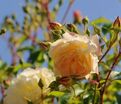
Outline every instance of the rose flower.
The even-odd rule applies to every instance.
[[[91,37],[85,36],[86,35],[81,35],[73,33],[72,33],[67,32],[63,34],[63,38],[56,41],[52,43],[50,47],[49,54],[52,59],[54,62],[54,71],[56,74],[57,75],[63,77],[68,77],[75,76],[81,78],[86,76],[90,74],[91,73],[98,73],[98,57],[101,53],[98,40],[98,36],[96,35],[95,35]]]
[[[35,104],[40,104],[42,101],[41,96],[42,94],[45,95],[49,92],[49,88],[48,88],[50,83],[55,80],[54,73],[53,75],[52,71],[45,68],[39,69],[41,70],[37,69],[36,70],[29,68],[28,68],[25,70],[16,77],[18,78],[15,78],[12,82],[10,86],[6,92],[6,96],[4,100],[4,104],[28,104],[27,100],[30,101]],[[43,85],[43,89],[40,88],[38,84],[38,83],[40,79],[41,78]]]

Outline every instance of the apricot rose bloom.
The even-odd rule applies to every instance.
[[[25,70],[17,76],[18,77],[14,79],[12,83],[8,89],[6,93],[6,96],[4,100],[4,104],[28,104],[27,102],[27,98],[30,102],[31,101],[35,104],[40,104],[41,102],[41,95],[43,94],[47,94],[49,90],[49,88],[48,87],[51,82],[55,80],[54,73],[53,75],[52,71],[45,68],[40,69],[40,70],[38,69],[34,70],[30,68],[28,68]],[[40,79],[41,77],[42,82],[44,86],[43,85],[43,90],[39,87],[38,83]]]
[[[54,63],[54,70],[56,74],[62,77],[65,77],[76,76],[81,78],[86,76],[90,74],[91,73],[98,73],[98,56],[101,55],[100,46],[99,47],[98,37],[99,36],[95,35],[91,37],[85,36],[86,35],[81,35],[73,33],[72,33],[67,32],[63,34],[63,38],[56,41],[51,44],[49,52],[50,57],[53,59]]]

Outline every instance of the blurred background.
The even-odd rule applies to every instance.
[[[53,68],[53,64],[48,54],[48,46],[49,48],[48,42],[53,42],[58,38],[57,34],[61,35],[64,33],[61,29],[57,31],[50,31],[54,27],[59,25],[53,22],[60,22],[64,27],[65,25],[66,30],[73,32],[77,32],[75,27],[78,27],[80,35],[87,35],[98,34],[100,38],[99,40],[102,51],[104,54],[113,40],[112,46],[109,52],[99,65],[100,74],[102,79],[100,80],[103,82],[105,77],[111,66],[114,61],[115,56],[118,54],[119,47],[120,47],[118,38],[115,42],[116,34],[111,32],[116,30],[111,30],[111,27],[117,16],[121,17],[121,0],[0,0],[0,101],[4,95],[5,97],[5,89],[7,89],[10,84],[12,78],[16,76],[20,72],[28,67],[40,67],[45,66],[52,69]],[[115,68],[117,72],[113,71],[113,76],[118,75],[115,77],[111,77],[114,81],[112,85],[109,84],[105,97],[105,104],[121,104],[121,99],[120,101],[121,95],[121,82],[116,79],[121,79],[120,74],[121,76],[121,63],[119,58],[118,63]],[[93,98],[92,91],[92,86],[87,83],[87,87],[90,86],[90,91],[84,89],[88,95],[88,96]],[[121,18],[118,18],[120,23],[121,26]],[[87,24],[85,26],[84,19]],[[70,23],[72,25],[66,25]],[[86,99],[83,100],[87,101]]]
[[[118,16],[121,16],[121,11],[120,13],[121,8],[121,4],[119,0],[74,0],[74,2],[70,8],[70,9],[63,23],[72,23],[73,21],[73,12],[75,11],[79,11],[82,17],[88,16],[87,17],[91,20],[93,20],[99,17],[105,17],[112,21]],[[21,26],[24,20],[25,13],[23,12],[22,7],[25,6],[25,0],[11,0],[13,1],[7,0],[0,0],[0,24],[2,24],[2,22],[5,16],[10,16],[8,15],[15,14],[16,16],[16,18]],[[11,63],[12,57],[10,51],[4,38],[2,37],[8,38],[9,36],[9,32],[7,32],[3,35],[5,36],[0,36],[0,59],[4,61],[5,62],[10,65]],[[63,16],[68,6],[69,2],[69,0],[63,0],[63,4],[60,8],[56,16],[55,21],[62,22]],[[52,0],[52,1],[49,5],[50,10],[51,10],[58,4],[58,0]],[[29,56],[27,55],[29,54],[25,53],[25,59]],[[42,34],[40,30],[40,33],[38,34]],[[42,35],[40,36],[42,39]]]
[[[121,5],[119,0],[74,0],[74,2],[70,8],[70,9],[63,23],[72,23],[73,21],[73,12],[78,10],[80,13],[82,17],[88,16],[87,17],[91,20],[93,20],[99,17],[105,17],[112,21],[118,16],[121,16],[121,11],[120,13],[121,7]],[[23,6],[25,6],[25,0],[1,0],[0,3],[0,22],[1,24],[5,16],[8,16],[12,14],[15,14],[18,22],[22,25],[24,18],[25,15],[22,9]],[[3,37],[7,38],[9,34],[9,32],[6,32],[4,36],[0,36],[0,59],[1,59],[5,62],[10,65],[12,58],[11,54],[6,42],[3,38]],[[63,4],[60,8],[57,14],[55,21],[61,22],[66,9],[67,9],[69,2],[69,0],[63,0]],[[58,1],[59,0],[52,0],[52,1],[49,5],[50,10],[51,10],[57,5]],[[27,52],[25,55],[25,60],[27,57]]]

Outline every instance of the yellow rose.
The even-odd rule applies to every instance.
[[[56,41],[51,44],[49,52],[50,57],[53,59],[54,63],[54,70],[56,74],[62,77],[77,76],[81,78],[87,75],[92,72],[97,73],[98,73],[98,55],[102,54],[101,53],[98,40],[98,36],[97,35],[91,36],[93,37],[83,36],[73,33],[69,33],[67,32],[63,34],[63,38]]]
[[[15,78],[12,82],[12,83],[8,89],[6,93],[6,96],[4,100],[4,104],[28,104],[27,101],[27,99],[31,101],[35,104],[40,104],[41,100],[41,95],[43,94],[47,94],[49,90],[49,88],[48,87],[51,82],[55,80],[54,73],[53,75],[52,71],[45,68],[40,69],[40,70],[38,69],[34,70],[30,68],[28,68],[25,70],[16,77],[18,78]],[[38,85],[38,81],[39,83],[40,77],[42,81],[44,86],[43,89],[43,91]]]

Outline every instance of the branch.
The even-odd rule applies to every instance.
[[[61,22],[63,23],[65,20],[71,7],[74,1],[75,0],[71,0],[65,12]]]
[[[120,47],[118,55],[114,58],[114,61],[109,71],[105,80],[104,86],[103,87],[100,91],[101,95],[101,102],[100,100],[101,103],[99,104],[103,104],[103,97],[106,87],[106,85],[110,76],[111,73],[114,68],[118,63],[118,59],[120,58],[121,54],[121,49]]]

